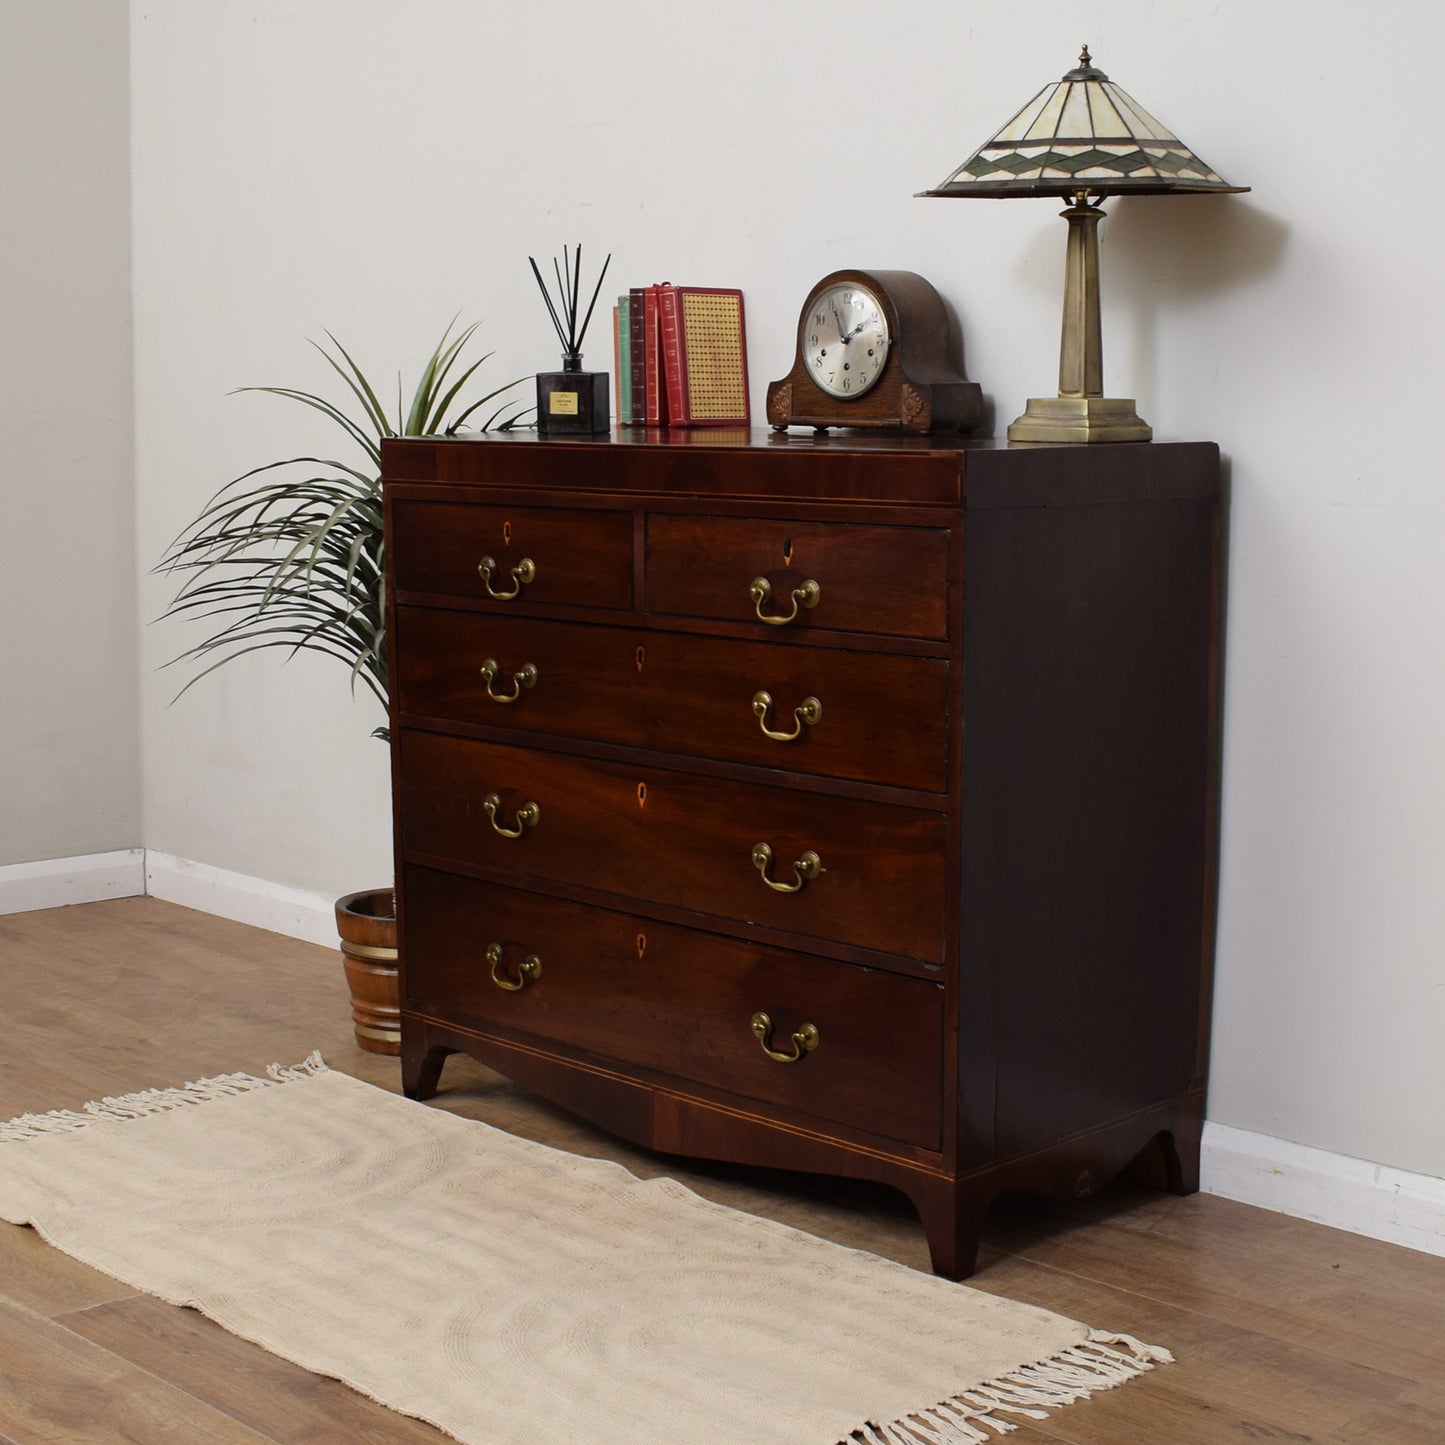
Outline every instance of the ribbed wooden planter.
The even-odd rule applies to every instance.
[[[355,892],[336,901],[336,919],[350,992],[356,1040],[361,1049],[380,1054],[398,1055],[400,1051],[397,933],[394,892],[389,889]]]

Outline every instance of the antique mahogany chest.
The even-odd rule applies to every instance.
[[[1195,1189],[1207,1053],[1216,835],[1220,519],[1218,450],[1211,444],[1010,447],[961,440],[707,432],[554,440],[519,434],[389,440],[384,451],[404,1089],[430,1098],[448,1052],[462,1051],[629,1139],[666,1152],[885,1181],[918,1207],[939,1274],[970,1274],[989,1202],[1006,1189],[1088,1193],[1147,1153],[1176,1192]]]

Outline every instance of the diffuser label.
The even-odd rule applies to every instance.
[[[564,415],[575,416],[579,414],[579,393],[571,391],[559,391],[552,393],[549,399],[549,412],[553,415]]]

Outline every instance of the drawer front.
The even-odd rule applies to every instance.
[[[932,962],[943,959],[945,835],[942,813],[623,765],[406,730],[401,734],[398,792],[403,850],[484,868],[513,878],[563,883]],[[522,826],[529,803],[538,811],[533,825]],[[485,810],[487,795],[496,795],[495,820]],[[758,844],[766,844],[771,857],[755,863]],[[767,879],[795,889],[785,893],[768,886]]]
[[[922,1147],[938,1149],[940,1133],[943,997],[940,985],[746,943],[415,867],[404,874],[406,1005],[477,1027],[497,1026],[612,1060]],[[760,1011],[774,1023],[766,1042],[778,1053],[796,1052],[791,1035],[809,1023],[817,1030],[817,1045],[791,1064],[769,1059],[751,1023]]]
[[[632,606],[632,519],[629,513],[576,510],[550,510],[398,500],[394,503],[389,538],[396,588],[495,602],[498,607],[523,608],[529,603],[577,605],[623,610]],[[478,569],[486,556],[495,562],[488,585]],[[532,580],[521,580],[513,573],[529,560]],[[503,600],[495,597],[516,590],[517,596]]]
[[[395,647],[397,700],[402,714],[491,725],[938,792],[945,788],[949,666],[945,660],[907,657],[541,621],[529,618],[398,607]],[[489,660],[497,664],[488,682],[481,669]],[[814,718],[809,698],[821,708]]]
[[[779,627],[818,628],[934,640],[947,637],[949,574],[949,533],[943,529],[916,529],[773,520],[651,515],[647,522],[646,607],[652,613],[755,623],[770,632]],[[811,607],[795,604],[791,593],[810,581],[817,586],[816,602]],[[758,577],[767,583],[767,595],[759,602],[749,591]]]

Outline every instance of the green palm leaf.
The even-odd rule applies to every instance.
[[[360,681],[386,708],[389,698],[380,468],[380,441],[393,435],[453,434],[476,412],[519,385],[516,380],[469,399],[464,392],[492,353],[464,362],[462,353],[478,328],[472,323],[454,336],[455,316],[422,368],[409,409],[402,411],[404,388],[398,376],[397,428],[393,429],[370,381],[352,356],[329,331],[328,346],[312,342],[351,394],[343,404],[291,387],[246,387],[239,390],[276,396],[313,409],[335,424],[364,455],[361,465],[307,455],[260,464],[219,488],[166,550],[155,571],[177,576],[179,587],[161,616],[209,623],[209,634],[165,664],[191,663],[201,667],[178,691],[177,698],[225,663],[260,650],[283,648],[289,657],[304,650],[337,658],[347,666],[353,693]],[[495,408],[481,430],[513,428],[526,412],[511,398]],[[388,736],[384,725],[372,735]]]

